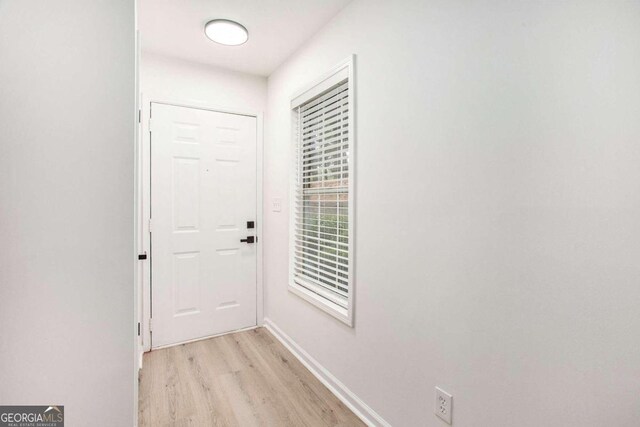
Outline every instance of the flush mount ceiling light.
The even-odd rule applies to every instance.
[[[244,43],[248,40],[248,32],[246,28],[240,24],[234,21],[223,19],[215,19],[206,23],[205,28],[205,33],[208,38],[213,41],[223,45],[232,46],[240,45]]]

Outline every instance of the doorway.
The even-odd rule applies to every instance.
[[[255,326],[257,322],[258,228],[258,126],[257,117],[154,102],[151,106],[150,137],[150,221],[151,267],[150,284],[151,350]]]

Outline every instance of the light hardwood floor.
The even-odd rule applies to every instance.
[[[139,426],[312,426],[365,426],[362,422],[303,366],[293,355],[263,327],[254,330],[236,333],[155,351],[145,354],[139,389]]]

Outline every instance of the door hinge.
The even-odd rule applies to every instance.
[[[139,321],[137,324],[138,336],[142,335],[141,334],[141,325]]]
[[[150,333],[152,330],[152,318],[149,318],[149,323],[148,321],[149,328]]]
[[[138,112],[138,123],[141,123],[141,109],[139,109]]]
[[[152,222],[151,218],[149,218],[148,225],[149,233],[153,232],[152,231]]]
[[[149,122],[149,132],[152,133],[153,131],[153,121],[150,117]]]

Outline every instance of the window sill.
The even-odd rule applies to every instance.
[[[344,323],[350,327],[353,327],[353,319],[351,314],[348,309],[328,300],[298,284],[294,282],[290,282],[288,288],[290,292],[298,296]]]

